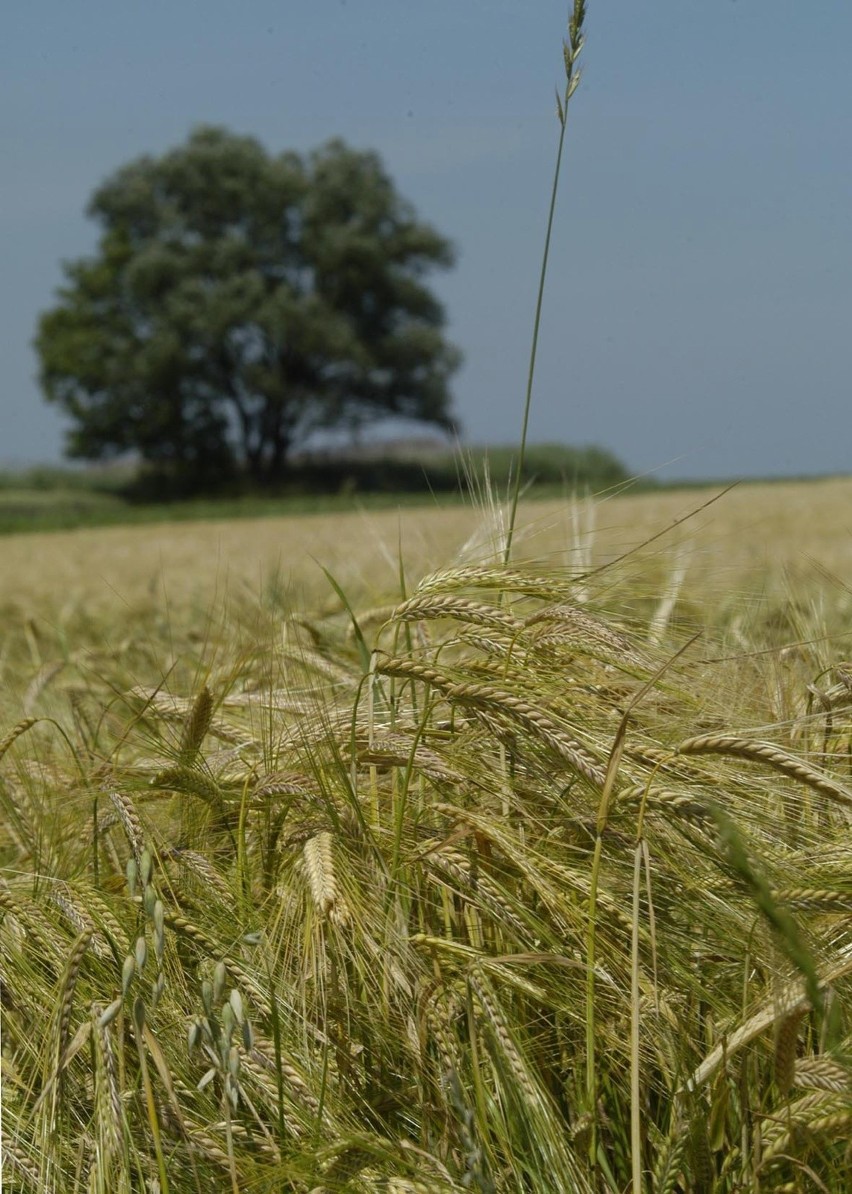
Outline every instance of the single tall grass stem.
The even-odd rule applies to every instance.
[[[568,104],[581,78],[576,63],[583,46],[583,23],[585,16],[585,0],[574,0],[572,15],[569,21],[569,35],[563,46],[566,80],[563,99],[557,91],[557,112],[560,128],[537,295],[520,442],[504,551],[504,565],[510,561],[524,466],[542,308],[552,232],[567,123]]]

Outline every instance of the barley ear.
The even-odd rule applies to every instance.
[[[34,717],[26,717],[14,725],[10,731],[0,740],[0,757],[1,759],[17,739],[35,725],[39,719]]]
[[[775,1081],[781,1095],[787,1095],[794,1084],[795,1072],[796,1050],[800,1025],[805,1014],[802,1009],[798,1009],[781,1020],[777,1027],[774,1056],[774,1071]]]
[[[180,742],[179,755],[181,764],[188,767],[192,765],[196,758],[201,745],[209,729],[213,715],[214,703],[209,689],[206,684],[195,699],[189,716],[184,726]]]

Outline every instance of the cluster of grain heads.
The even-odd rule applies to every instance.
[[[12,1131],[8,1166],[25,1189],[248,1188],[297,1191],[480,1190],[673,1191],[781,1188],[796,1180],[796,1159],[839,1191],[849,1106],[849,787],[829,756],[800,756],[755,693],[747,722],[727,723],[731,695],[669,625],[657,646],[631,612],[613,613],[611,580],[585,577],[581,603],[567,575],[478,566],[437,573],[373,619],[343,611],[270,637],[227,668],[223,641],[206,685],[178,696],[135,677],[125,719],[106,718],[96,734],[100,755],[27,759],[29,723],[8,736],[0,794],[9,822],[0,888],[5,1121]],[[86,1125],[80,1139],[54,1128],[62,1122]]]

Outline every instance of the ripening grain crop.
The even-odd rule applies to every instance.
[[[830,1190],[844,1190],[852,1102],[849,1069],[852,878],[847,840],[852,810],[847,546],[831,511],[846,483],[736,490],[650,541],[707,496],[677,493],[599,503],[521,506],[514,561],[503,565],[500,510],[405,514],[401,570],[395,517],[352,518],[352,535],[318,521],[127,531],[45,536],[45,554],[4,591],[0,781],[4,1181],[13,1189],[499,1190],[618,1190],[628,1187],[638,1157],[646,1190],[795,1189],[805,1166]]]

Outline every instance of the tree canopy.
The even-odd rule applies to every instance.
[[[87,212],[102,228],[96,255],[64,264],[65,281],[55,307],[41,316],[36,339],[45,396],[70,414],[69,455],[98,460],[134,451],[145,459],[192,474],[202,483],[238,468],[260,483],[281,480],[289,453],[319,428],[359,428],[386,417],[419,420],[448,430],[453,426],[449,382],[461,355],[444,337],[445,312],[424,281],[429,271],[453,264],[453,247],[400,196],[376,153],[355,151],[338,139],[309,154],[269,154],[258,141],[217,128],[201,128],[182,146],[159,157],[142,157],[123,167],[95,191]]]

